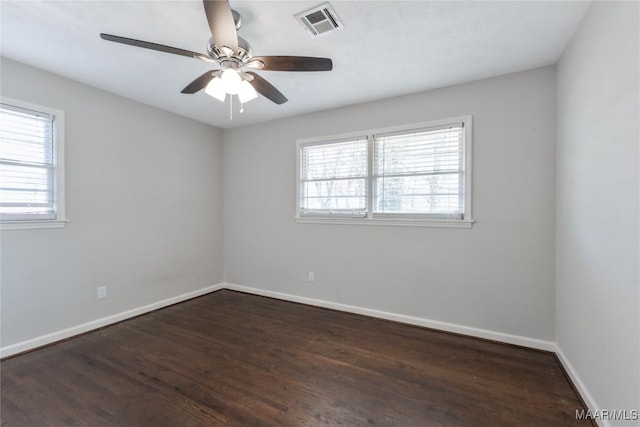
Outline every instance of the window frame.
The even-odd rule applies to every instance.
[[[474,221],[472,214],[472,115],[461,116],[383,128],[379,128],[319,137],[297,139],[296,144],[296,158],[295,211],[294,220],[298,223],[332,224],[351,225],[381,225],[466,228],[471,228]],[[464,208],[462,218],[458,219],[442,217],[438,218],[432,214],[406,213],[397,213],[389,214],[373,212],[374,200],[374,138],[376,134],[382,134],[418,131],[425,128],[455,124],[463,123],[463,131],[464,160],[463,164],[464,184]],[[354,138],[367,137],[367,174],[366,191],[367,211],[365,217],[356,217],[327,213],[311,215],[309,214],[301,215],[301,184],[302,152],[304,147],[308,146],[335,143]]]
[[[49,228],[58,228],[63,227],[67,223],[65,208],[65,115],[64,111],[57,109],[27,102],[3,96],[0,96],[0,103],[11,106],[51,115],[52,119],[53,157],[53,186],[54,208],[54,218],[22,219],[0,219],[0,230],[7,230]]]

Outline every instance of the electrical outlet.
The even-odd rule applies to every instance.
[[[105,286],[101,286],[97,288],[97,297],[98,299],[102,299],[107,297],[107,287]]]
[[[309,272],[308,275],[308,282],[314,282],[314,272]]]

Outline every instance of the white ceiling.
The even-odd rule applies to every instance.
[[[244,24],[238,34],[250,42],[255,55],[291,55],[331,57],[335,68],[329,72],[259,72],[289,98],[288,104],[276,105],[262,97],[245,105],[244,114],[235,113],[229,121],[229,101],[223,104],[201,92],[194,95],[181,94],[182,87],[213,66],[206,62],[105,41],[99,38],[100,31],[205,53],[210,35],[202,3],[198,1],[1,1],[1,55],[132,99],[222,128],[228,128],[405,94],[548,65],[557,61],[590,6],[590,2],[572,1],[443,1],[330,1],[344,25],[343,29],[313,39],[293,16],[317,5],[323,1],[231,1],[232,7],[241,13]]]

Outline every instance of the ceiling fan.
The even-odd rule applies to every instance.
[[[193,94],[203,89],[209,94],[219,100],[224,102],[226,95],[238,95],[241,104],[257,97],[258,92],[276,104],[283,104],[288,100],[280,91],[252,70],[279,71],[328,71],[332,69],[332,60],[328,58],[293,56],[254,56],[248,42],[236,34],[241,25],[241,18],[238,12],[231,9],[227,0],[203,0],[205,13],[212,35],[207,44],[207,54],[109,34],[101,33],[100,37],[105,40],[188,57],[218,64],[220,69],[208,71],[189,83],[181,92],[187,94]]]

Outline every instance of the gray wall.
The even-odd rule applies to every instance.
[[[595,2],[579,31],[563,56],[558,67],[557,190],[557,222],[556,295],[557,341],[559,347],[591,394],[597,408],[637,409],[640,401],[640,359],[639,228],[639,116],[639,10],[637,2]]]
[[[69,223],[61,229],[9,230],[1,232],[1,344],[6,346],[222,282],[222,134],[218,129],[98,90],[61,77],[2,58],[1,79],[2,95],[62,110],[66,113],[66,207]],[[108,298],[96,300],[96,286],[108,286]]]
[[[548,67],[422,93],[224,131],[224,157],[225,273],[227,282],[295,295],[545,340],[554,339],[554,282],[555,67]],[[294,223],[296,139],[439,119],[468,114],[473,114],[473,207],[476,223],[472,229],[306,224]],[[315,272],[315,284],[306,282],[308,270]]]

